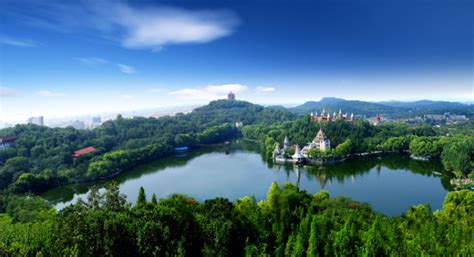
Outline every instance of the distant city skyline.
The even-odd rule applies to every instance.
[[[69,2],[55,1],[8,0],[0,2],[2,26],[0,33],[0,122],[24,122],[32,116],[61,117],[161,107],[203,104],[215,99],[224,98],[229,91],[233,91],[238,99],[266,105],[277,104],[298,104],[327,97],[374,101],[396,100],[409,101],[425,99],[470,102],[474,100],[473,61],[472,1],[384,1],[366,0],[357,2],[345,1],[262,1],[258,2],[234,1],[173,1],[157,2],[103,1]]]

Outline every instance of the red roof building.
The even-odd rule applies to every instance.
[[[0,144],[5,143],[10,143],[14,142],[17,138],[17,137],[13,135],[14,136],[10,136],[0,137]]]
[[[76,158],[83,155],[96,151],[96,148],[95,148],[91,146],[89,147],[88,147],[75,151],[72,155],[71,154],[72,158]]]
[[[17,138],[17,137],[13,135],[11,136],[0,137],[0,149],[5,149],[9,147],[14,143]]]

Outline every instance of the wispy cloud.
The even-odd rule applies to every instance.
[[[66,1],[19,1],[12,2],[0,14],[12,16],[30,25],[63,32],[91,31],[97,33],[98,37],[120,42],[126,48],[146,48],[156,52],[161,50],[163,46],[174,44],[197,43],[206,43],[232,34],[239,23],[239,19],[233,12],[226,10],[190,10],[168,6],[147,4],[139,6],[116,1],[88,1],[77,3]]]
[[[16,90],[12,88],[1,86],[0,87],[0,96],[3,97],[8,97],[20,95],[18,94],[20,93]]]
[[[42,90],[38,92],[38,95],[45,97],[61,97],[66,95],[64,93],[54,92],[47,90]]]
[[[245,91],[249,88],[247,86],[239,84],[225,84],[223,85],[210,85],[200,88],[186,88],[170,92],[170,95],[176,96],[180,99],[185,100],[210,100],[224,97],[228,92],[240,93]]]
[[[269,87],[257,86],[255,89],[256,92],[259,93],[267,93],[274,92],[276,89],[273,87]]]
[[[128,74],[132,74],[136,72],[136,69],[133,67],[128,65],[122,64],[117,64],[118,69],[123,73]]]
[[[108,61],[104,59],[96,57],[79,57],[74,59],[86,65],[93,65],[104,64],[108,63]]]
[[[35,43],[30,40],[20,39],[13,38],[5,36],[0,36],[0,43],[2,44],[19,47],[35,47],[36,45]]]
[[[115,65],[118,69],[121,72],[127,74],[132,74],[136,72],[136,68],[132,66],[124,64],[109,62],[109,61],[102,58],[96,57],[79,57],[74,59],[85,65],[92,66],[107,64]]]

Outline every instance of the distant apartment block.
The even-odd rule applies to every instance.
[[[86,127],[84,122],[79,120],[77,120],[73,122],[68,126],[70,126],[76,129],[85,129]]]
[[[423,119],[426,121],[431,121],[438,122],[445,121],[448,123],[454,123],[460,121],[465,121],[469,119],[464,115],[459,115],[447,113],[444,114],[438,114],[424,115]]]
[[[102,123],[102,121],[100,116],[95,116],[97,117],[92,117],[91,122],[89,128],[92,129],[99,127]]]
[[[44,118],[43,116],[39,116],[37,117],[30,117],[28,120],[28,124],[35,124],[40,126],[44,126]]]
[[[92,117],[92,123],[99,123],[100,125],[101,121],[101,117],[99,116],[95,117]]]

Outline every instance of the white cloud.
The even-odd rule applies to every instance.
[[[128,74],[132,74],[136,72],[136,69],[133,67],[128,65],[122,64],[117,64],[118,69],[123,73]]]
[[[65,96],[65,94],[63,93],[54,92],[47,90],[42,90],[38,92],[38,95],[45,97],[58,97]]]
[[[93,65],[104,64],[108,63],[108,61],[104,59],[96,57],[80,57],[78,58],[74,58],[83,64],[89,65]]]
[[[194,43],[205,43],[232,34],[235,26],[238,22],[234,14],[227,11],[193,11],[167,7],[140,9],[135,9],[125,5],[121,5],[118,9],[118,14],[114,21],[125,28],[125,35],[122,39],[122,43],[125,47],[134,48],[151,48],[155,51],[164,45],[171,44]]]
[[[273,87],[269,87],[257,86],[255,90],[258,93],[267,93],[274,92],[276,89]]]
[[[102,1],[82,1],[78,3],[71,1],[20,1],[12,2],[2,13],[22,21],[29,25],[69,33],[79,31],[93,31],[98,32],[98,36],[102,38],[121,42],[122,46],[129,48],[148,48],[155,52],[160,51],[162,47],[171,44],[206,43],[232,34],[239,23],[239,19],[233,12],[225,10],[191,10],[147,3],[141,6],[133,5],[123,2],[108,0]]]
[[[185,100],[211,100],[225,97],[227,93],[232,92],[237,93],[241,93],[247,90],[248,88],[247,86],[239,84],[226,84],[222,85],[209,85],[205,87],[199,88],[186,88],[170,92],[170,95],[176,96],[180,99]]]
[[[35,47],[36,45],[35,43],[29,40],[19,39],[12,38],[10,37],[9,37],[4,36],[0,37],[0,43],[12,46],[21,47]]]
[[[19,95],[19,92],[16,90],[15,89],[6,87],[0,86],[0,97],[4,97],[15,96]]]

